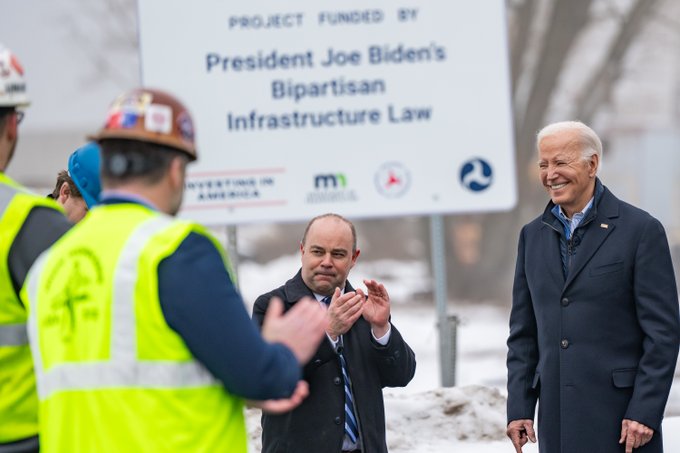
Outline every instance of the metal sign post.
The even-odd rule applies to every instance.
[[[434,295],[437,313],[437,323],[439,331],[440,374],[442,387],[451,387],[456,385],[456,353],[457,317],[448,314],[447,282],[444,227],[444,221],[442,215],[431,215],[430,220],[431,246],[432,264],[434,276]]]
[[[226,248],[231,265],[231,269],[233,273],[234,284],[239,288],[239,264],[237,234],[237,226],[233,225],[229,225],[226,229]]]

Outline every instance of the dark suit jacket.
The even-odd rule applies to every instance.
[[[561,265],[559,240],[564,228],[549,210],[555,205],[550,202],[543,215],[523,227],[519,240],[508,345],[508,420],[533,419],[537,398],[539,405],[538,424],[540,453],[617,453],[625,451],[618,443],[622,419],[627,418],[643,423],[656,431],[651,442],[635,452],[662,452],[661,423],[677,360],[680,329],[677,292],[667,239],[662,225],[647,213],[619,200],[605,188],[598,202],[584,220],[582,240],[575,253],[570,273],[565,280]]]
[[[304,379],[309,383],[310,394],[298,408],[285,415],[262,415],[263,441],[262,453],[340,453],[344,432],[344,387],[339,359],[329,341],[324,340],[314,356],[304,368]],[[362,451],[368,453],[386,453],[384,406],[382,388],[405,386],[415,374],[415,356],[393,323],[390,340],[386,346],[382,346],[373,340],[369,324],[361,317],[353,327],[343,336],[344,354],[350,376],[359,424]],[[282,298],[286,311],[304,296],[314,297],[299,273],[280,287],[259,297],[254,304],[253,317],[261,327],[270,299],[274,296]],[[354,291],[348,282],[345,291]]]

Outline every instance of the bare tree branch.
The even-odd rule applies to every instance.
[[[631,8],[616,37],[612,42],[600,66],[592,75],[584,87],[575,105],[573,117],[587,123],[591,121],[599,108],[609,99],[616,82],[621,76],[621,69],[624,57],[634,38],[638,34],[648,15],[658,0],[637,0]]]
[[[515,96],[517,84],[523,69],[523,60],[526,53],[527,44],[536,8],[536,0],[525,0],[518,8],[512,26],[511,42],[510,46],[512,95]]]
[[[110,80],[121,86],[129,86],[136,82],[137,71],[130,71],[129,56],[138,54],[138,37],[136,4],[135,0],[106,0],[102,2],[93,2],[82,0],[78,3],[78,19],[72,15],[65,15],[62,19],[65,28],[73,41],[77,44],[80,51],[84,53],[90,61],[91,72],[82,75],[84,83],[98,83],[102,80]],[[93,39],[91,29],[94,23],[102,31],[96,34],[97,38]]]
[[[554,4],[551,20],[539,58],[540,64],[536,67],[536,72],[524,114],[521,118],[517,118],[516,129],[517,144],[520,167],[533,152],[534,133],[539,129],[543,122],[554,90],[557,85],[564,63],[579,34],[588,22],[588,15],[592,0],[581,0],[561,1],[557,0]]]

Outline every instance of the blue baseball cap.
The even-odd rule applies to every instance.
[[[98,144],[94,142],[90,142],[72,153],[68,161],[68,171],[70,176],[87,204],[88,210],[97,204],[101,190],[100,171],[100,156],[101,152]]]

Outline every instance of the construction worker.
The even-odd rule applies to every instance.
[[[304,300],[295,316],[284,315],[280,301],[266,316],[261,338],[250,318],[230,278],[228,260],[208,231],[192,222],[172,218],[180,208],[184,188],[186,164],[196,159],[193,122],[186,108],[174,97],[158,90],[136,89],[122,95],[112,105],[106,123],[96,137],[102,149],[102,192],[99,205],[36,262],[21,293],[29,312],[29,333],[38,383],[41,447],[43,452],[247,452],[247,445],[241,397],[256,400],[277,399],[259,403],[265,410],[288,411],[300,403],[309,391],[301,380],[301,365],[310,359],[325,333],[324,309],[313,300]]]
[[[29,268],[40,254],[69,229],[70,224],[53,201],[31,193],[10,178],[4,173],[16,148],[18,137],[18,127],[23,117],[23,109],[29,105],[22,67],[13,53],[0,44],[0,236],[0,371],[0,452],[30,452],[39,450],[37,417],[38,405],[33,368],[26,330],[27,313],[19,299],[19,293]]]
[[[93,141],[73,151],[68,160],[68,170],[63,170],[58,173],[56,185],[49,197],[56,200],[64,209],[67,217],[73,223],[79,222],[92,207],[97,203],[101,189],[99,172],[100,160],[100,150],[98,144]]]

